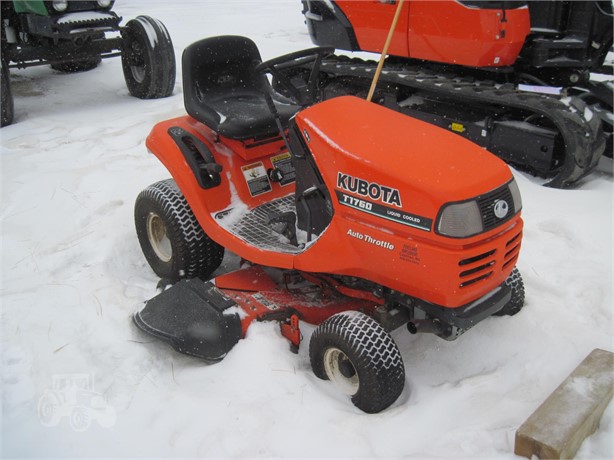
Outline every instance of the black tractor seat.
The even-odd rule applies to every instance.
[[[265,92],[270,90],[265,76],[254,72],[255,67],[261,63],[261,56],[255,43],[247,37],[235,36],[218,36],[198,41],[186,48],[182,56],[184,103],[188,114],[223,136],[237,140],[272,137],[278,134],[278,128],[265,99]],[[290,102],[274,92],[273,97],[283,128],[287,126],[289,120],[301,107]]]

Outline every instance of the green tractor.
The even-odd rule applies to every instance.
[[[72,1],[64,0],[43,1],[39,0],[0,1],[1,9],[1,82],[2,98],[1,127],[13,122],[13,99],[11,90],[9,69],[45,65],[62,72],[79,72],[93,69],[105,58],[121,56],[124,76],[130,95],[143,99],[161,98],[172,95],[175,81],[175,60],[172,42],[166,28],[159,20],[146,16],[139,16],[120,27],[121,18],[112,10],[115,0]]]

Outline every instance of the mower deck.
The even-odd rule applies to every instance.
[[[370,293],[348,289],[341,293],[333,280],[323,275],[310,275],[297,272],[276,270],[270,274],[259,266],[249,266],[220,276],[211,281],[203,281],[199,279],[183,280],[149,300],[144,308],[133,316],[135,324],[144,331],[168,343],[177,351],[212,362],[219,362],[246,333],[249,326],[253,321],[276,321],[280,323],[282,335],[290,341],[293,350],[297,350],[302,338],[299,328],[299,319],[311,324],[318,325],[333,314],[351,310],[372,312],[381,301],[373,297]]]

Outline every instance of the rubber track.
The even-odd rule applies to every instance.
[[[563,97],[518,91],[513,84],[497,84],[493,82],[457,77],[452,78],[430,72],[422,67],[402,67],[393,64],[386,67],[380,78],[380,83],[409,87],[413,89],[430,93],[438,97],[473,105],[479,103],[526,111],[546,117],[556,126],[562,137],[565,148],[563,164],[553,171],[554,178],[546,185],[564,189],[586,175],[597,165],[605,147],[605,143],[599,118],[596,113],[588,122],[583,116],[587,105],[577,97]],[[331,56],[323,60],[321,70],[324,73],[372,80],[377,63],[344,56]]]

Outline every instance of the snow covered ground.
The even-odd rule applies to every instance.
[[[88,73],[64,75],[45,67],[12,72],[16,117],[15,124],[1,129],[1,195],[2,417],[1,440],[3,457],[460,457],[513,458],[514,431],[594,347],[613,350],[612,245],[612,160],[606,160],[578,189],[565,191],[542,188],[539,180],[516,172],[524,201],[525,236],[519,267],[525,278],[527,306],[518,316],[488,319],[452,343],[427,335],[410,336],[404,329],[394,333],[407,368],[406,390],[392,408],[378,415],[364,415],[327,383],[317,379],[310,370],[306,346],[294,356],[274,324],[256,324],[223,362],[209,366],[177,353],[139,332],[131,322],[131,314],[156,293],[157,278],[142,257],[133,226],[132,207],[139,190],[169,175],[146,150],[143,142],[154,122],[183,114],[181,77],[170,99],[144,101],[129,97],[117,58]],[[257,2],[242,0],[148,2],[118,0],[115,10],[127,20],[144,13],[164,21],[173,39],[178,60],[185,46],[205,36],[240,33],[256,40],[264,59],[311,46],[297,0]],[[38,401],[62,379],[75,381],[80,375],[94,382],[100,408],[107,407],[107,429],[95,423],[82,432],[74,430],[67,415],[52,427],[42,425]],[[614,458],[614,411],[610,404],[598,432],[583,445],[579,458]],[[231,267],[238,262],[230,255],[223,266]],[[303,328],[307,340],[312,328]]]

